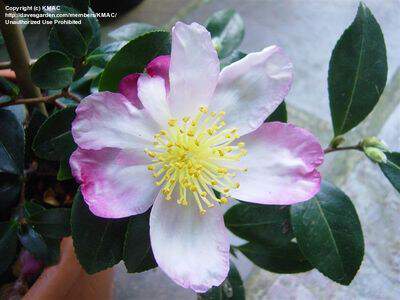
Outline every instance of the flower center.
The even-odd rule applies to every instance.
[[[176,119],[169,119],[167,130],[162,130],[154,136],[154,150],[145,149],[145,153],[152,159],[153,163],[147,167],[158,180],[154,183],[158,186],[162,186],[162,192],[166,200],[174,199],[178,204],[185,206],[189,204],[188,199],[194,199],[201,214],[205,214],[204,205],[209,208],[214,206],[213,202],[224,204],[228,202],[229,193],[231,189],[239,188],[239,183],[234,180],[237,171],[246,172],[246,168],[235,167],[232,162],[240,160],[246,153],[243,142],[232,144],[239,136],[236,128],[224,129],[226,125],[222,119],[226,112],[208,112],[207,107],[200,107],[198,114],[193,118],[185,117],[180,121]],[[221,197],[217,198],[213,190],[214,189],[221,193]]]

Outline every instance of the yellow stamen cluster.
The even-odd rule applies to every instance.
[[[185,117],[181,120],[175,119],[168,120],[168,128],[157,133],[154,137],[154,149],[146,149],[145,153],[152,159],[153,163],[147,167],[156,179],[155,184],[162,187],[161,191],[164,195],[166,200],[170,200],[174,197],[177,203],[184,206],[190,204],[188,199],[194,199],[201,214],[205,214],[204,205],[209,208],[214,206],[214,201],[223,204],[228,203],[229,191],[240,187],[239,183],[233,180],[237,171],[247,172],[245,168],[234,167],[230,163],[241,159],[246,153],[243,142],[232,144],[239,137],[235,128],[226,128],[226,124],[222,119],[225,114],[224,112],[209,112],[206,107],[200,107],[198,114],[193,118]],[[213,188],[221,193],[220,199],[215,196]]]

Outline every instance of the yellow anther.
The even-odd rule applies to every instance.
[[[234,186],[237,190],[240,186],[240,183],[236,182]]]
[[[168,121],[168,125],[172,127],[174,127],[177,123],[177,119],[169,119]]]
[[[207,107],[203,106],[202,106],[199,108],[200,112],[205,113],[209,112],[208,111]]]
[[[238,161],[247,153],[244,148],[245,144],[241,142],[233,144],[234,140],[239,137],[236,128],[221,129],[227,125],[223,120],[224,112],[210,112],[206,106],[201,106],[196,116],[185,116],[179,119],[172,118],[168,120],[168,130],[162,130],[155,134],[152,149],[146,149],[145,153],[152,158],[153,163],[146,166],[156,179],[154,183],[161,188],[161,192],[166,200],[175,199],[176,203],[183,206],[190,205],[197,205],[200,214],[205,214],[207,209],[212,208],[216,202],[223,204],[228,202],[229,191],[240,186],[238,182],[233,182],[232,178],[237,174],[233,171],[244,172],[248,169],[235,167],[230,161]],[[222,196],[219,200],[213,193],[213,188],[221,192]]]
[[[225,197],[221,197],[220,202],[222,204],[227,204],[228,203],[228,199]]]

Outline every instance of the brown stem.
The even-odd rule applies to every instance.
[[[33,104],[46,103],[50,103],[56,101],[57,98],[63,97],[63,94],[59,93],[61,94],[51,95],[53,96],[48,96],[33,98],[25,98],[8,101],[9,102],[0,103],[0,107],[10,106],[14,105],[27,104]]]
[[[8,69],[12,69],[12,63],[9,61],[5,61],[7,62],[0,62],[0,70]],[[30,65],[32,65],[38,60],[34,59],[31,59],[30,61]]]
[[[68,87],[66,88],[64,88],[61,94],[62,94],[63,97],[71,99],[75,102],[80,103],[81,100],[80,97],[68,91]]]
[[[0,0],[0,27],[11,62],[12,68],[15,72],[19,84],[25,97],[32,97],[36,98],[42,96],[39,88],[34,85],[31,79],[30,68],[30,57],[26,42],[21,29],[17,24],[5,24],[5,13],[6,13],[4,1]],[[39,101],[37,104],[40,110],[44,115],[48,115],[45,105]]]
[[[338,147],[337,148],[327,147],[324,151],[325,154],[338,151],[353,150],[363,151],[360,145],[353,145],[355,146]]]

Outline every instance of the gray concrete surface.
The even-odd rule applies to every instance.
[[[293,61],[295,72],[295,82],[287,100],[289,104],[289,121],[308,129],[320,138],[322,144],[326,145],[332,136],[327,91],[327,71],[331,52],[340,35],[353,19],[357,9],[358,1],[348,0],[275,0],[225,0],[203,1],[168,0],[146,0],[138,9],[129,13],[116,24],[110,25],[109,29],[129,22],[142,21],[158,25],[168,22],[177,12],[183,20],[202,22],[212,13],[222,8],[235,8],[243,17],[246,28],[246,35],[241,49],[246,52],[257,51],[268,45],[276,44],[284,48]],[[365,236],[366,256],[358,274],[350,287],[343,287],[329,280],[316,271],[298,275],[276,275],[253,266],[242,256],[238,262],[240,272],[246,280],[247,299],[400,299],[400,240],[400,196],[390,185],[377,166],[371,163],[358,153],[339,153],[327,156],[322,171],[324,177],[339,185],[352,198],[359,213]],[[392,149],[400,149],[399,129],[400,125],[400,73],[396,72],[400,63],[400,3],[396,0],[365,0],[381,25],[386,41],[389,66],[389,82],[381,101],[372,114],[361,126],[347,135],[349,141],[356,142],[358,138],[367,134],[381,136]],[[159,270],[133,275],[126,274],[123,265],[118,265],[116,280],[116,299],[196,299],[194,294],[175,285]],[[184,13],[194,8],[185,18]]]

